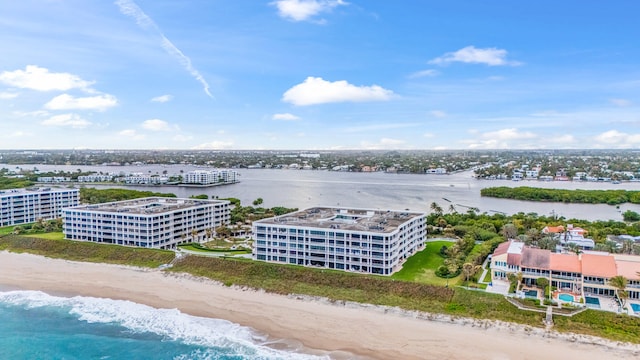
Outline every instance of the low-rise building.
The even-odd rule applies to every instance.
[[[426,218],[424,213],[404,211],[387,211],[330,207],[315,207],[280,216],[253,222],[254,259],[265,261],[359,272],[374,274],[389,275],[398,270],[406,259],[424,247],[426,235]]]
[[[214,169],[212,170],[196,170],[188,172],[183,175],[183,183],[188,184],[208,185],[220,183],[234,183],[238,181],[238,175],[235,170],[227,169]]]
[[[182,243],[203,241],[215,233],[215,228],[228,223],[230,216],[230,202],[225,200],[211,200],[150,197],[139,199],[80,206],[65,209],[63,217],[63,231],[67,239],[132,246],[168,249]]]
[[[60,188],[42,187],[40,188],[12,189],[4,190],[0,190],[0,226],[8,226],[35,222],[39,219],[43,219],[48,220],[62,217],[62,210],[67,207],[76,206],[79,204],[79,189]]]

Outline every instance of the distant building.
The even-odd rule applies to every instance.
[[[49,183],[55,183],[70,182],[71,180],[71,178],[67,177],[38,177],[37,180],[37,182]]]
[[[113,175],[109,175],[91,174],[92,175],[88,175],[78,176],[78,182],[106,182],[113,181],[114,177]]]
[[[563,225],[555,226],[547,226],[543,228],[542,233],[552,235],[554,239],[558,240],[562,248],[573,244],[584,250],[591,250],[595,248],[595,243],[593,239],[585,238],[587,231],[584,229],[579,227],[575,227],[571,224],[567,224],[566,232]]]
[[[35,222],[39,219],[43,219],[47,220],[62,217],[62,210],[67,207],[76,206],[79,204],[79,189],[57,188],[47,188],[36,188],[18,189],[0,190],[0,226],[8,226]]]
[[[447,174],[447,170],[444,168],[435,168],[433,169],[428,169],[424,172],[427,174]]]
[[[238,176],[237,171],[229,169],[216,169],[212,170],[196,170],[188,172],[183,175],[183,183],[188,184],[192,184],[207,185],[221,183],[234,183],[238,181]]]
[[[166,176],[153,175],[137,174],[132,174],[122,178],[121,180],[127,184],[166,184],[170,179]]]
[[[254,252],[253,256],[255,260],[311,266],[373,274],[389,275],[400,269],[402,263],[417,251],[423,249],[426,235],[426,218],[424,213],[401,211],[388,211],[323,207],[315,207],[293,213],[253,222]]]
[[[228,223],[230,216],[230,201],[151,197],[132,200],[80,206],[65,209],[63,219],[63,231],[67,239],[132,246],[167,249],[172,248],[179,244],[189,242],[197,242],[206,238],[207,233],[213,234],[215,228]]]

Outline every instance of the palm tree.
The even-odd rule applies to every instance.
[[[615,294],[620,302],[622,308],[624,308],[626,300],[629,297],[625,289],[627,286],[628,281],[623,275],[619,275],[613,277],[609,279],[609,285],[615,287]]]
[[[198,231],[196,229],[192,229],[194,230],[191,230],[191,235],[194,242],[198,242],[197,239],[198,235]]]
[[[462,267],[462,272],[466,282],[468,282],[471,277],[475,274],[481,269],[481,265],[475,265],[471,263],[464,263]]]
[[[567,246],[568,250],[575,253],[577,255],[578,255],[582,252],[579,246],[575,243],[569,243]]]
[[[441,216],[443,212],[442,206],[441,208],[436,202],[432,202],[430,206],[431,209],[436,215]]]
[[[454,205],[452,203],[449,207],[449,212],[453,214],[456,214],[457,212],[457,211]]]

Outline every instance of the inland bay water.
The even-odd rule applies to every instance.
[[[477,180],[472,177],[473,173],[469,171],[448,175],[395,174],[378,172],[372,173],[337,172],[316,170],[258,169],[236,169],[240,175],[240,183],[210,187],[94,185],[90,184],[83,185],[98,188],[118,187],[172,193],[180,197],[204,194],[218,198],[232,197],[239,198],[244,205],[250,205],[256,198],[262,198],[264,207],[281,206],[303,208],[318,206],[342,206],[347,207],[420,211],[429,212],[431,203],[436,202],[447,212],[452,204],[458,212],[465,212],[471,207],[479,208],[480,212],[513,214],[519,212],[563,216],[567,219],[604,220],[622,220],[621,212],[628,210],[640,212],[640,205],[623,204],[618,207],[607,205],[547,203],[480,197],[480,190],[485,187],[504,186],[523,186],[570,189],[615,189],[640,190],[640,182],[616,184],[597,182],[563,182],[488,180]],[[199,169],[195,166],[181,165],[106,166],[60,165],[14,165],[0,164],[0,168],[7,168],[11,170],[36,168],[41,171],[59,170],[64,171],[92,171],[110,173],[162,174],[165,170],[169,175]]]

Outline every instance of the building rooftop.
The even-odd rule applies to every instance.
[[[568,254],[550,253],[550,269],[558,271],[563,271],[577,273],[582,273],[582,265],[579,256],[574,254]]]
[[[5,195],[28,194],[32,193],[45,192],[54,192],[78,190],[78,189],[59,187],[31,187],[27,188],[8,189],[0,190],[0,196]]]
[[[216,203],[228,203],[228,201],[220,200],[206,200],[178,198],[152,197],[129,200],[97,204],[85,205],[73,207],[74,210],[83,210],[99,212],[127,213],[128,214],[155,214],[174,211],[200,205]]]
[[[399,225],[407,221],[416,217],[423,217],[427,214],[417,212],[386,210],[382,211],[376,210],[324,207],[314,207],[287,214],[281,216],[255,221],[254,224],[265,224],[295,226],[361,231],[388,233],[397,229]]]
[[[609,278],[613,277],[617,275],[616,263],[614,257],[607,254],[600,255],[595,253],[581,253],[582,267],[582,271],[583,275],[588,276],[595,276],[600,277]]]

